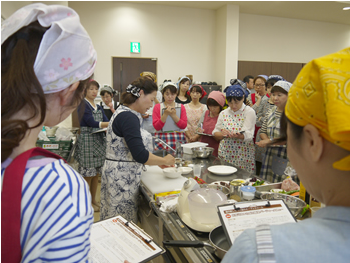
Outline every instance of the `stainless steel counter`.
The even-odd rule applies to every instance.
[[[154,238],[155,242],[162,246],[162,240],[194,240],[209,241],[209,233],[205,233],[192,230],[186,226],[175,212],[171,213],[165,213],[160,211],[158,206],[154,201],[152,195],[145,186],[141,184],[141,202],[139,212],[139,216],[142,228]],[[221,262],[212,252],[210,248],[178,248],[166,247],[167,253],[163,257],[159,257],[153,260],[153,262],[196,262]],[[192,158],[192,155],[183,154],[182,159],[192,161],[193,165],[199,163],[202,165],[201,177],[205,182],[210,183],[216,181],[230,181],[234,179],[244,179],[255,176],[237,167],[238,171],[233,174],[225,176],[220,176],[213,174],[207,170],[208,167],[214,165],[225,165],[234,166],[218,158],[211,156],[207,159]],[[187,177],[193,177],[192,171]]]

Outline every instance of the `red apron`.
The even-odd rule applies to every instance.
[[[20,262],[22,257],[21,252],[20,237],[21,207],[22,187],[22,183],[28,159],[35,156],[42,156],[65,160],[58,155],[38,147],[36,147],[25,152],[16,157],[6,169],[3,179],[1,198],[1,258],[2,262],[12,263],[16,263]]]
[[[210,134],[212,134],[212,132],[214,129],[218,119],[218,116],[213,118],[209,116],[209,111],[208,109],[205,113],[205,116],[203,122],[203,133]],[[208,143],[208,147],[210,147],[214,148],[214,150],[212,154],[216,157],[218,156],[218,152],[219,142],[214,139],[214,137],[203,135],[202,135],[200,139],[201,142]]]

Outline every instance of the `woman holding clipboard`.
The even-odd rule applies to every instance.
[[[164,141],[170,146],[174,149],[176,148],[176,142],[179,141],[185,142],[186,140],[185,135],[183,129],[187,128],[187,117],[185,107],[181,104],[175,103],[175,100],[177,92],[177,88],[175,84],[171,82],[166,82],[162,89],[163,102],[154,106],[153,113],[153,125],[156,131],[155,136]],[[165,149],[166,147],[160,143],[155,144],[155,150]]]

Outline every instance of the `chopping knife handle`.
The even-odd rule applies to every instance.
[[[209,245],[210,247],[210,245],[198,240],[196,241],[177,240],[167,240],[162,242],[164,246],[182,247],[193,247],[197,248],[202,247]]]

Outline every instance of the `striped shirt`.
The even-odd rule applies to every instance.
[[[90,250],[90,232],[93,221],[93,210],[91,206],[91,197],[88,185],[82,177],[72,168],[62,160],[54,160],[50,158],[45,158],[40,160],[29,160],[26,167],[22,185],[21,216],[21,222],[20,237],[22,256],[21,262],[88,262],[88,254]],[[9,159],[2,163],[1,176],[1,180],[3,180],[4,173],[11,160]]]

